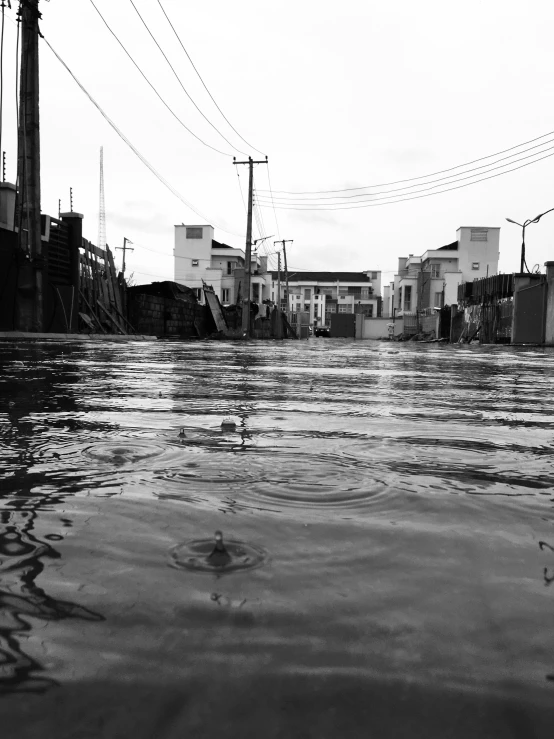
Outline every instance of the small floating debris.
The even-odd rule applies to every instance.
[[[268,556],[267,552],[261,547],[234,540],[229,540],[224,543],[222,532],[218,530],[215,534],[215,539],[196,540],[177,545],[171,552],[171,564],[175,567],[204,572],[229,572],[256,568],[264,564]]]
[[[182,438],[186,438],[186,433],[184,427],[181,427],[179,431],[179,437]]]
[[[227,417],[222,420],[221,426],[222,430],[226,430],[233,431],[236,429],[236,424],[232,417]]]

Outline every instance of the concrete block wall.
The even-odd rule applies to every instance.
[[[199,304],[139,293],[129,297],[129,320],[137,333],[161,336],[178,336],[186,338],[196,337],[200,334],[204,335],[209,329],[206,317],[206,307]]]

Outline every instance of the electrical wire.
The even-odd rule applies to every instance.
[[[184,92],[197,110],[207,122],[224,140],[230,146],[242,154],[246,155],[248,154],[232,144],[207,117],[202,111],[184,86],[178,74],[160,45],[134,3],[133,0],[129,0],[135,11],[154,42],[163,56],[169,66]]]
[[[273,211],[275,220],[276,228],[276,232],[279,240],[281,239],[277,215],[274,205],[273,192],[272,192],[270,175],[269,168],[269,164],[267,164],[267,174],[270,194],[273,207]]]
[[[527,145],[543,138],[547,138],[554,135],[554,130],[527,141],[492,154],[482,157],[442,170],[425,175],[390,182],[364,186],[331,190],[299,191],[273,191],[273,193],[295,195],[321,194],[332,193],[348,192],[356,190],[371,189],[378,187],[384,187],[424,179],[465,167],[500,155]]]
[[[92,97],[76,77],[68,66],[53,48],[46,38],[42,36],[44,41],[58,60],[64,67],[76,83],[112,128],[142,162],[167,189],[197,215],[220,230],[226,233],[244,238],[243,234],[232,232],[219,225],[214,221],[209,219],[204,215],[190,203],[162,177],[137,149],[133,146],[129,140],[107,115],[96,101]]]
[[[369,201],[359,201],[358,204],[348,205],[342,205],[338,204],[320,207],[298,207],[275,205],[276,209],[310,211],[325,211],[375,207],[429,197],[441,194],[473,185],[483,181],[495,178],[534,164],[539,161],[552,157],[554,153],[552,153],[534,160],[497,174],[479,178],[471,182],[453,187],[445,188],[436,192],[431,192],[426,194],[414,195],[409,197],[391,196],[397,199],[381,198],[375,198]],[[260,206],[268,208],[273,206],[267,203],[260,203]],[[469,178],[461,178],[458,180],[452,180],[454,182]],[[389,202],[373,202],[387,200]],[[425,192],[425,190],[415,191],[418,192]],[[503,164],[500,168],[507,166]],[[498,167],[487,171],[492,171]]]
[[[420,185],[428,185],[438,182],[443,182],[447,180],[454,182],[469,178],[462,178],[458,176],[464,174],[482,169],[486,172],[493,171],[502,167],[531,157],[549,150],[554,147],[547,148],[523,158],[517,159],[513,158],[534,149],[540,148],[554,142],[554,138],[519,152],[499,159],[494,162],[467,170],[454,175],[450,175],[423,183]],[[425,190],[415,190],[413,189],[421,186],[419,185],[411,185],[386,191],[380,191],[368,193],[361,193],[354,195],[328,196],[320,198],[306,198],[298,199],[286,197],[275,197],[277,201],[292,202],[295,204],[308,204],[312,201],[329,200],[337,200],[342,201],[357,198],[361,198],[371,195],[388,194],[405,191],[421,192]],[[491,166],[506,160],[513,160],[497,168]],[[268,195],[261,195],[267,201]],[[271,199],[273,200],[275,196],[271,195]]]
[[[252,149],[263,155],[263,152],[252,145],[238,132],[225,115],[215,100],[193,62],[182,41],[161,3],[160,0],[157,0],[160,7],[169,24],[187,57],[205,89],[211,99],[219,112],[231,128],[239,137],[243,141]]]
[[[245,212],[246,213],[247,213],[247,209],[241,184],[239,171],[237,167],[236,173],[237,173],[238,182],[241,198]]]
[[[115,33],[111,28],[95,4],[93,0],[90,0],[90,2],[104,23],[109,32],[111,33],[141,75],[167,109],[180,124],[187,131],[195,138],[208,148],[216,152],[225,156],[231,156],[229,152],[224,152],[209,144],[192,131],[179,117],[173,110],[160,94],[154,85],[150,81]]]

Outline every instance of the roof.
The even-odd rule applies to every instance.
[[[458,248],[458,241],[455,241],[450,244],[440,247],[436,250],[457,250]]]
[[[289,272],[288,277],[289,282],[325,282],[336,283],[337,281],[344,282],[371,282],[369,276],[363,272],[308,272],[310,271],[302,272],[295,271]],[[275,271],[271,272],[273,280],[277,280],[279,272]],[[281,270],[281,279],[284,280],[284,272]]]
[[[219,242],[214,239],[212,239],[212,248],[229,249],[236,248],[230,246],[226,244],[223,244]]]

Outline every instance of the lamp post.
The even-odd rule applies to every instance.
[[[523,273],[525,265],[525,230],[527,226],[533,223],[537,223],[543,216],[550,212],[554,211],[554,207],[540,214],[533,219],[528,219],[522,224],[515,221],[509,218],[505,220],[521,227],[522,229],[522,237],[521,256],[520,273]]]

